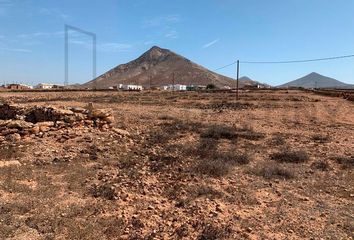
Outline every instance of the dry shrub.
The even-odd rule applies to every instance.
[[[165,120],[166,121],[171,120],[175,120],[175,118],[169,115],[166,115],[164,114],[158,117],[160,118],[157,119],[161,120]]]
[[[237,136],[241,138],[247,139],[248,140],[252,140],[256,141],[264,138],[265,137],[263,133],[260,133],[248,131],[249,132],[241,132],[237,133]]]
[[[326,135],[318,134],[316,134],[312,136],[312,140],[316,142],[322,143],[326,143],[331,141],[331,140],[330,136]]]
[[[231,169],[231,165],[226,163],[217,161],[212,159],[205,159],[204,161],[200,161],[198,165],[195,167],[195,171],[201,174],[204,174],[213,177],[221,177],[226,175],[229,174],[229,173]]]
[[[223,226],[217,226],[214,224],[206,224],[203,227],[201,232],[197,239],[200,240],[213,240],[224,239],[231,235],[232,231],[230,228],[231,227]]]
[[[273,162],[268,162],[257,166],[250,170],[251,173],[257,175],[257,176],[261,176],[267,179],[281,179],[285,180],[289,179],[294,178],[293,170],[289,169],[288,167],[286,168],[277,164]]]
[[[280,146],[285,144],[286,142],[283,136],[279,135],[277,135],[273,137],[272,142],[275,144],[273,145],[277,145]]]
[[[326,171],[330,170],[330,166],[328,162],[324,160],[322,160],[320,161],[314,162],[312,165],[312,167],[318,170],[322,171]]]
[[[197,185],[197,186],[190,187],[188,191],[191,196],[191,197],[196,198],[202,197],[206,197],[210,199],[222,198],[224,195],[223,193],[217,190],[210,186],[204,185]]]
[[[177,157],[165,154],[162,155],[152,156],[150,158],[151,163],[150,167],[151,171],[156,172],[166,171],[166,168],[176,165],[180,159]]]
[[[221,139],[227,139],[231,140],[236,138],[237,136],[234,128],[228,126],[216,125],[211,125],[206,131],[201,134],[201,137],[204,138]]]
[[[189,151],[187,152],[196,155],[203,158],[206,157],[210,156],[210,155],[215,153],[217,150],[218,143],[216,140],[207,138],[202,138],[197,146],[197,148],[195,149],[185,149]]]
[[[302,150],[298,151],[294,150],[289,150],[283,149],[282,151],[275,153],[271,155],[271,159],[272,159],[278,162],[287,163],[303,163],[309,160],[309,156],[308,156],[307,152],[306,152]]]
[[[237,138],[241,138],[249,140],[259,140],[265,138],[264,134],[255,132],[252,127],[249,126],[245,126],[239,129],[233,127],[220,125],[210,125],[205,131],[201,133],[201,137],[204,138],[209,138],[218,140],[221,139],[225,139],[232,140]]]
[[[93,196],[97,198],[99,197],[104,198],[108,200],[116,200],[118,197],[116,190],[116,189],[113,185],[106,183],[108,184],[100,185],[94,185],[91,189],[90,191],[92,195]]]
[[[350,157],[336,157],[335,160],[337,163],[341,165],[343,169],[352,169],[354,166],[354,155]]]
[[[221,177],[227,175],[231,171],[234,166],[248,164],[251,160],[251,155],[235,152],[229,152],[223,153],[217,152],[213,152],[208,156],[204,158],[200,159],[195,169],[196,172],[207,175],[213,177]]]
[[[243,165],[247,164],[251,161],[253,156],[249,153],[244,153],[237,151],[218,151],[218,141],[214,139],[208,138],[201,138],[199,144],[196,149],[189,150],[188,153],[191,154],[196,155],[199,159],[194,169],[195,172],[202,174],[208,175],[214,177],[221,177],[227,175],[231,171],[234,166],[239,165]]]
[[[0,155],[1,159],[6,160],[16,159],[20,158],[24,156],[24,151],[26,150],[26,146],[8,145],[4,145],[0,146]]]

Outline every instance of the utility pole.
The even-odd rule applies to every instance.
[[[240,100],[239,99],[239,74],[240,66],[240,62],[238,59],[237,64],[237,76],[236,91],[236,101]]]
[[[151,91],[152,85],[152,77],[153,76],[149,75],[149,85],[151,87],[149,87]]]
[[[175,87],[174,89],[175,85],[175,73],[174,71],[172,78],[172,90],[174,93]]]

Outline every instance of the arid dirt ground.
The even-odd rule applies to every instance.
[[[109,130],[81,127],[31,136],[15,142],[3,141],[0,145],[0,239],[249,239],[354,239],[354,103],[340,98],[327,97],[299,91],[256,91],[242,93],[240,102],[236,103],[234,93],[178,93],[156,92],[128,93],[106,92],[22,93],[0,93],[0,101],[10,101],[23,105],[86,107],[88,102],[94,102],[94,107],[111,109],[115,117],[114,128],[127,130],[131,135],[118,135]]]

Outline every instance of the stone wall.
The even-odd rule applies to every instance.
[[[73,108],[41,107],[37,106],[31,107],[26,107],[18,105],[4,104],[0,104],[0,136],[6,140],[20,140],[23,136],[30,135],[34,135],[50,131],[54,131],[65,128],[80,126],[84,125],[88,127],[106,129],[111,128],[112,123],[114,122],[114,118],[110,112],[110,111],[98,109],[94,109],[92,106],[88,109],[82,108]]]

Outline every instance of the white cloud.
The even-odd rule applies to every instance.
[[[70,16],[62,12],[57,9],[40,8],[39,11],[38,9],[39,14],[43,15],[54,16],[60,18],[64,20],[70,19]]]
[[[55,37],[60,37],[64,36],[64,31],[58,31],[54,32],[38,32],[26,34],[23,34],[17,35],[18,38],[25,39],[41,38],[46,37],[44,38]]]
[[[220,38],[219,38],[217,39],[216,39],[210,42],[205,44],[205,45],[202,46],[202,48],[208,48],[214,45],[220,41]]]
[[[102,51],[103,52],[126,52],[131,50],[133,46],[129,44],[119,43],[105,43],[98,45],[98,50]]]
[[[153,27],[157,27],[162,26],[167,24],[178,23],[180,20],[180,16],[177,14],[169,14],[171,15],[167,15],[153,18],[149,19],[143,21],[143,27],[146,28]]]
[[[28,49],[12,48],[4,47],[0,47],[0,50],[7,51],[15,52],[30,53],[33,51]]]
[[[173,39],[177,39],[179,37],[178,32],[174,30],[170,30],[169,32],[165,34],[165,37],[168,38]]]
[[[126,52],[130,51],[133,47],[133,45],[129,44],[122,43],[109,42],[107,43],[98,44],[97,47],[97,51],[108,53]],[[74,39],[75,40],[70,40],[70,43],[73,44],[78,45],[91,50],[93,46],[91,41],[76,40]]]

